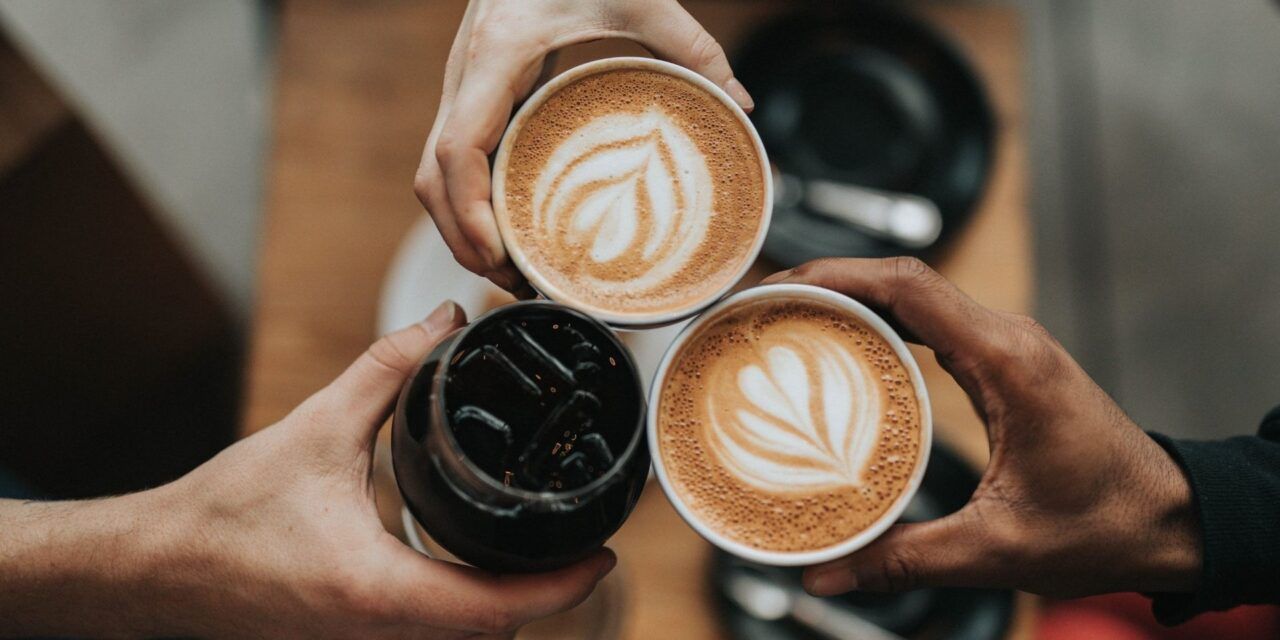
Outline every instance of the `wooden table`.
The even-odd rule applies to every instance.
[[[256,315],[253,327],[243,434],[253,433],[277,420],[335,376],[374,339],[375,313],[383,276],[403,234],[423,213],[411,190],[411,179],[438,101],[444,62],[465,3],[459,0],[418,3],[358,3],[331,1],[285,2],[280,37],[274,123]],[[921,5],[921,10],[965,49],[987,85],[1000,121],[995,172],[977,215],[934,266],[983,304],[1007,310],[1029,311],[1032,301],[1032,260],[1026,200],[1026,149],[1021,30],[1018,13],[1008,7],[941,3]],[[702,575],[711,548],[680,520],[656,486],[648,489],[631,519],[612,542],[629,574],[630,590],[624,638],[646,638],[659,631],[680,638],[706,639],[723,637],[708,609],[709,593]],[[984,430],[959,387],[944,374],[926,350],[916,352],[930,390],[940,435],[976,464],[986,464],[987,450]],[[722,2],[691,0],[685,4],[729,50],[748,28],[786,4],[775,1]],[[637,54],[638,46],[608,41],[573,48],[560,57],[561,68],[604,55]],[[1012,637],[1030,637],[1032,600],[1023,597]]]

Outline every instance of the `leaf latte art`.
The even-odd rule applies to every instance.
[[[662,113],[655,110],[640,114],[610,114],[598,118],[569,138],[550,156],[533,192],[533,222],[550,251],[586,256],[583,275],[590,279],[589,285],[601,291],[618,293],[655,287],[683,266],[703,241],[711,214],[711,178],[704,158],[691,140]]]
[[[822,335],[781,336],[776,344],[766,347],[757,360],[738,369],[736,376],[730,371],[717,371],[713,364],[707,398],[711,447],[723,465],[740,479],[763,490],[783,492],[792,490],[861,485],[861,473],[876,441],[881,411],[879,393],[869,381],[873,373],[838,341]]]
[[[703,88],[683,78],[653,69],[628,67],[623,63],[559,83],[553,80],[546,98],[534,98],[516,118],[495,160],[494,207],[504,244],[531,284],[552,299],[614,321],[640,325],[670,321],[670,317],[695,312],[729,288],[748,267],[760,245],[767,218],[767,164],[744,117]]]

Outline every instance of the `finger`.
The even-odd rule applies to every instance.
[[[414,190],[420,202],[431,217],[438,231],[458,263],[468,270],[479,275],[486,275],[490,270],[488,264],[466,238],[462,234],[457,225],[456,218],[449,204],[445,184],[435,157],[434,137],[429,139],[414,182]]]
[[[804,589],[817,596],[830,596],[853,590],[894,592],[932,586],[983,586],[994,576],[983,564],[995,555],[985,555],[968,517],[962,512],[938,520],[915,524],[897,524],[868,546],[844,558],[806,569],[803,576]]]
[[[489,156],[497,147],[517,97],[524,95],[533,85],[541,68],[542,56],[522,58],[496,57],[479,66],[475,61],[463,79],[449,117],[436,143],[436,157],[443,175],[448,199],[461,234],[477,251],[491,271],[506,266],[507,257],[491,206]]]
[[[992,327],[1001,326],[993,312],[978,304],[918,259],[901,257],[885,259],[820,259],[766,278],[761,284],[793,283],[814,285],[843,293],[887,315],[890,322],[896,324],[934,351],[942,362],[953,362],[958,355],[967,354],[980,360],[998,345]]]
[[[451,48],[445,68],[441,95],[433,125],[426,142],[414,180],[414,191],[420,202],[432,218],[441,236],[459,264],[478,275],[484,275],[489,271],[489,267],[476,250],[463,236],[457,225],[454,213],[449,204],[445,183],[436,156],[436,143],[452,111],[452,106],[467,63],[467,52],[478,3],[469,3]]]
[[[615,566],[616,558],[610,550],[604,549],[571,566],[545,573],[496,575],[466,566],[431,560],[398,544],[387,584],[393,585],[406,615],[416,622],[481,633],[498,634],[508,632],[528,622],[570,609],[587,598],[600,580]]]
[[[446,300],[421,322],[383,337],[372,345],[338,377],[312,399],[332,414],[341,416],[344,429],[354,421],[364,429],[359,435],[361,443],[373,436],[384,420],[405,381],[436,344],[453,330],[465,324],[465,314],[459,305]]]
[[[723,48],[679,3],[671,1],[651,4],[643,3],[636,7],[634,15],[629,16],[629,25],[632,37],[660,58],[681,65],[702,75],[720,87],[745,111],[752,111],[755,102],[740,82],[735,78]]]

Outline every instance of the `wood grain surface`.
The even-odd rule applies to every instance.
[[[285,2],[281,32],[258,297],[253,329],[243,434],[249,434],[273,423],[335,376],[374,339],[375,315],[383,278],[403,233],[423,214],[410,183],[439,98],[444,62],[465,3],[459,0],[418,3],[356,3],[335,1]],[[987,85],[1000,122],[994,174],[976,216],[934,265],[978,301],[1002,309],[1025,312],[1031,308],[1033,288],[1029,221],[1026,206],[1026,146],[1020,17],[1015,10],[1002,6],[948,2],[920,4],[920,10],[964,49]],[[633,516],[610,544],[618,551],[629,590],[623,637],[723,638],[710,608],[704,572],[711,548],[680,520],[656,486],[650,486]],[[987,447],[983,428],[959,387],[940,370],[928,350],[917,349],[936,415],[938,434],[978,466],[986,463]],[[781,2],[689,1],[684,4],[728,49],[760,19],[789,5]],[[640,53],[631,43],[605,42],[574,47],[560,56],[563,68],[598,56]],[[1030,637],[1032,599],[1023,597],[1011,637]]]

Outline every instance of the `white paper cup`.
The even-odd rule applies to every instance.
[[[761,286],[743,291],[722,301],[691,322],[669,347],[656,373],[650,388],[647,433],[654,471],[665,494],[682,518],[703,537],[724,551],[753,562],[778,566],[805,566],[822,563],[844,556],[865,546],[882,534],[899,518],[919,488],[928,462],[932,436],[932,423],[929,399],[919,367],[904,342],[885,321],[861,303],[836,292],[808,285],[779,284]],[[791,552],[765,550],[730,539],[702,522],[694,511],[686,505],[672,484],[664,465],[657,428],[658,418],[661,414],[661,393],[667,370],[684,345],[704,327],[729,310],[752,301],[803,299],[819,301],[843,310],[876,331],[890,345],[910,376],[919,405],[920,419],[920,452],[914,469],[903,491],[879,519],[848,539],[824,548]]]
[[[639,57],[615,57],[590,62],[565,71],[551,80],[532,95],[521,107],[508,125],[494,159],[492,183],[492,203],[500,232],[511,260],[538,293],[549,299],[575,308],[615,327],[626,329],[642,329],[669,325],[697,314],[718,301],[743,277],[760,252],[770,223],[773,204],[773,189],[769,163],[762,141],[746,113],[719,87],[702,76],[681,66],[655,59]],[[616,69],[639,69],[660,72],[685,80],[702,89],[725,105],[736,117],[752,140],[759,159],[763,190],[759,230],[736,273],[712,294],[678,309],[649,313],[623,313],[589,304],[574,298],[548,280],[528,258],[507,216],[505,175],[513,139],[529,117],[551,96],[562,88],[583,77]]]

